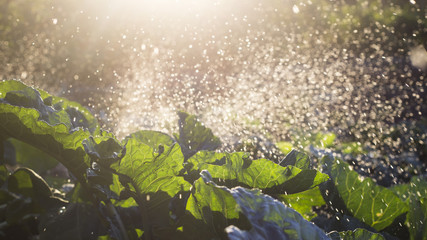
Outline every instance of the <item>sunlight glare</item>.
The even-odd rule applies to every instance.
[[[145,14],[155,15],[158,17],[166,17],[170,18],[177,17],[193,17],[187,14],[195,15],[193,14],[198,14],[202,15],[212,11],[217,6],[219,6],[219,1],[203,0],[159,0],[155,1],[147,0],[129,0],[125,1],[113,0],[110,3],[110,7],[112,10],[116,9],[121,11],[122,13],[134,15],[135,14],[142,16]]]

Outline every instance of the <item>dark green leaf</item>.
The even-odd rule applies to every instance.
[[[33,171],[25,168],[17,169],[13,174],[9,176],[8,181],[8,190],[16,194],[19,194],[25,197],[34,198],[43,198],[51,196],[52,194],[51,190],[45,181],[37,174]]]
[[[24,142],[11,138],[10,137],[7,141],[12,144],[15,152],[15,157],[16,163],[23,167],[29,168],[39,173],[43,173],[51,169],[57,165],[58,161],[49,155],[42,151]]]
[[[42,240],[46,239],[47,240],[76,240],[97,239],[97,236],[106,234],[106,230],[102,223],[100,222],[96,208],[90,205],[78,204],[69,204],[68,206],[51,212],[43,217],[39,226],[40,238]]]
[[[104,166],[110,166],[114,162],[119,160],[119,156],[122,149],[122,147],[118,141],[114,138],[109,136],[92,137],[92,136],[82,142],[85,150],[87,154],[91,157],[92,161],[98,162],[100,164]]]
[[[182,111],[178,112],[179,120],[179,136],[177,136],[177,140],[181,147],[186,160],[196,153],[201,150],[214,150],[221,146],[221,141],[216,137],[212,133],[211,129],[207,128],[200,123],[194,115],[190,115]]]
[[[8,190],[12,193],[17,194],[25,198],[31,199],[36,204],[43,209],[47,209],[56,207],[64,205],[67,202],[55,196],[48,185],[38,174],[33,171],[25,168],[21,168],[16,170],[13,174],[9,176],[7,183],[8,183]]]
[[[13,193],[12,193],[5,189],[0,188],[0,205],[6,204],[11,201],[20,197]]]
[[[5,165],[0,165],[0,187],[5,183],[9,173],[8,172],[8,171]]]
[[[66,204],[66,201],[54,195],[50,188],[42,178],[33,171],[25,168],[22,168],[17,170],[7,178],[7,190],[3,188],[0,191],[0,203],[5,207],[4,218],[9,225],[15,225],[20,223],[30,216],[36,217],[50,209],[56,209]]]

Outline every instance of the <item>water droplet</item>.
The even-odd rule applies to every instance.
[[[299,7],[297,5],[293,5],[292,10],[295,14],[298,14],[300,11]]]

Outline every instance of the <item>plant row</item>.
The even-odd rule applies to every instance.
[[[426,221],[427,211],[427,181],[421,177],[413,177],[410,184],[402,184],[387,188],[377,185],[369,178],[363,178],[350,168],[350,164],[320,151],[316,164],[306,153],[291,150],[282,161],[274,162],[268,159],[252,159],[246,152],[217,152],[221,144],[220,140],[194,116],[179,111],[179,132],[171,136],[161,132],[144,130],[133,133],[120,141],[112,134],[101,129],[96,120],[87,109],[78,104],[12,80],[0,82],[0,187],[0,237],[8,239],[16,238],[29,239],[35,236],[41,239],[239,239],[388,239],[398,238],[427,239]],[[315,221],[317,225],[309,221],[320,218],[317,214],[321,208],[333,209],[333,214],[322,224]]]

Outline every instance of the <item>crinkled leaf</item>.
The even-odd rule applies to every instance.
[[[121,190],[120,195],[125,194],[131,194],[143,211],[147,219],[148,223],[152,228],[146,225],[147,228],[151,228],[153,232],[148,231],[143,234],[155,235],[162,231],[167,231],[170,227],[169,223],[171,220],[169,213],[169,206],[173,197],[182,191],[189,191],[191,185],[179,174],[183,169],[184,158],[179,145],[164,146],[164,152],[157,152],[151,147],[131,137],[125,145],[125,154],[120,161],[110,166],[120,174],[121,182],[127,190],[125,191]]]
[[[15,106],[25,108],[37,109],[39,113],[39,117],[37,120],[43,121],[47,123],[52,126],[62,124],[71,129],[71,122],[67,113],[63,111],[57,111],[51,106],[46,105],[41,97],[40,92],[35,89],[28,87],[21,83],[13,81],[13,82],[5,82],[1,83],[4,88],[12,87],[5,92],[4,97],[0,99],[0,103],[6,103]],[[7,86],[7,83],[11,83],[14,85]]]
[[[221,146],[221,142],[218,137],[214,136],[211,129],[205,127],[197,120],[196,116],[180,111],[178,112],[179,120],[179,136],[176,136],[177,140],[181,147],[186,160],[196,153],[201,150],[214,150]]]
[[[220,153],[200,151],[188,160],[188,163],[191,167],[190,172],[194,171],[198,172],[202,170],[208,170],[214,179],[221,181],[225,181],[225,185],[229,187],[239,186],[262,189],[264,193],[270,194],[291,193],[301,192],[314,187],[328,179],[327,175],[311,169],[302,170],[292,166],[283,167],[269,160],[265,159],[250,160],[242,152],[234,153]]]
[[[329,237],[333,240],[385,240],[385,239],[382,235],[378,233],[374,233],[367,230],[365,229],[359,228],[353,231],[349,230],[350,231],[337,232],[335,231],[328,234]]]
[[[142,143],[143,143],[158,151],[159,144],[160,145],[167,146],[171,146],[176,142],[173,138],[166,134],[161,132],[148,130],[142,130],[137,132],[136,132],[125,138],[124,142],[125,142],[129,139],[135,139]]]
[[[43,100],[44,104],[48,106],[52,106],[56,110],[64,110],[69,116],[72,131],[73,131],[79,128],[87,129],[89,131],[94,135],[100,134],[100,130],[97,119],[91,114],[89,110],[88,110],[80,104],[76,102],[70,101],[65,98],[50,95],[50,94],[42,90],[38,89],[37,91],[39,92],[41,97]]]
[[[301,169],[308,169],[310,166],[310,160],[309,156],[303,153],[299,152],[295,150],[291,150],[286,156],[279,164],[282,166],[293,166],[297,167]]]
[[[322,230],[312,223],[307,221],[296,211],[284,205],[280,202],[267,195],[262,194],[259,190],[250,190],[239,187],[229,190],[239,206],[240,211],[248,218],[252,226],[252,228],[248,231],[237,228],[239,227],[231,226],[226,229],[230,240],[263,239],[329,239]]]
[[[97,126],[96,121],[81,105],[62,99],[51,96],[44,92],[29,87],[18,81],[2,81],[0,85],[0,135],[10,136],[36,147],[50,155],[59,161],[80,180],[84,181],[85,170],[89,165],[89,160],[82,146],[82,141],[90,136],[95,131],[93,126]],[[84,117],[85,121],[79,118]],[[86,119],[88,124],[85,124]]]
[[[277,196],[279,200],[283,201],[286,205],[292,208],[301,214],[308,221],[315,217],[316,213],[312,209],[313,206],[321,206],[325,204],[325,202],[320,192],[318,187],[317,187],[301,192],[293,194],[281,194]]]
[[[160,153],[155,152],[153,148],[132,138],[125,144],[126,153],[119,163],[112,166],[115,169],[120,173],[131,178],[139,189],[140,193],[153,193],[160,191],[167,193],[171,198],[180,191],[183,190],[187,190],[190,188],[190,184],[183,179],[179,174],[183,168],[183,162],[184,160],[179,145],[175,144],[169,147],[165,146],[164,152]]]
[[[329,157],[324,157],[325,163],[330,169],[330,174],[339,193],[347,208],[354,216],[377,230],[381,230],[391,224],[396,217],[408,211],[407,205],[389,189],[375,184],[371,178],[363,178],[357,174],[357,172],[351,170],[348,164],[340,160],[334,160]]]

